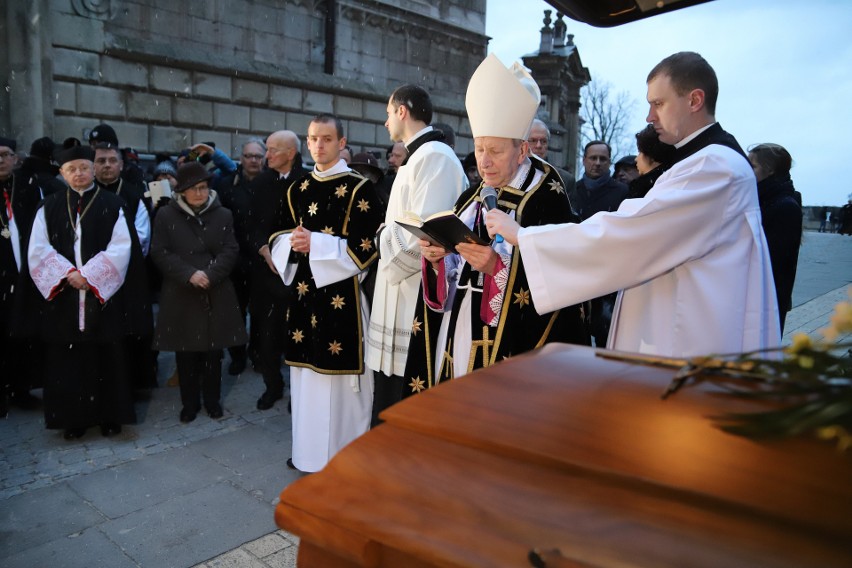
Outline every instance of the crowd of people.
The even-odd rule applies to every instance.
[[[649,126],[636,135],[638,155],[621,158],[611,173],[612,148],[602,140],[585,145],[580,180],[548,162],[549,128],[536,116],[542,96],[537,83],[521,65],[506,66],[490,54],[472,75],[465,100],[475,151],[460,161],[449,126],[434,124],[430,93],[416,85],[403,85],[388,96],[386,125],[392,144],[386,151],[387,170],[371,152],[352,153],[340,119],[328,113],[315,116],[304,133],[281,130],[244,144],[237,162],[208,142],[181,150],[176,161],[162,154],[147,177],[168,182],[169,194],[153,198],[143,174],[106,123],[93,127],[88,141],[38,139],[20,165],[15,167],[16,140],[0,137],[0,182],[5,200],[0,241],[3,407],[36,408],[32,389],[42,388],[45,426],[75,440],[93,426],[109,437],[135,421],[134,393],[157,386],[158,351],[175,352],[182,422],[193,422],[203,407],[210,419],[222,418],[221,382],[224,350],[229,352],[227,372],[237,376],[251,364],[264,378],[257,409],[272,409],[287,393],[281,365],[289,366],[293,443],[290,467],[309,473],[321,469],[341,447],[381,422],[380,413],[391,405],[454,378],[555,341],[675,357],[745,351],[777,345],[791,298],[802,225],[801,197],[790,182],[791,155],[779,145],[762,143],[745,152],[714,118],[718,86],[713,69],[698,53],[677,53],[660,62],[648,75]],[[448,247],[415,236],[395,221],[413,213],[423,219],[450,209],[477,238]],[[302,163],[302,139],[314,165]]]

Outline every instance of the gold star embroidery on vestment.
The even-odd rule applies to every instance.
[[[301,343],[304,337],[304,335],[302,331],[298,329],[297,329],[293,332],[292,337],[294,342],[297,343]]]
[[[372,248],[372,243],[370,239],[368,238],[363,238],[365,239],[361,239],[361,243],[360,248],[366,252],[370,251]]]
[[[515,297],[514,304],[518,304],[522,307],[530,304],[530,293],[521,288],[519,292],[514,294]]]
[[[411,387],[413,393],[418,393],[425,389],[424,381],[418,377],[412,378],[412,379],[408,386]]]
[[[335,195],[339,198],[345,197],[345,196],[347,192],[347,188],[346,184],[342,184],[336,188],[335,191]]]
[[[332,235],[334,234],[332,228],[328,226],[326,226],[321,232],[325,234]]]
[[[415,315],[412,326],[412,333],[416,336],[418,332],[422,331],[422,321],[421,323]]]
[[[316,202],[312,203],[311,203],[308,209],[309,214],[312,216],[316,215],[318,210],[318,205]]]
[[[308,292],[309,288],[308,284],[305,282],[299,282],[297,285],[297,291],[300,298]]]
[[[336,341],[329,343],[329,347],[328,349],[332,354],[333,355],[338,355],[342,349],[342,344]]]
[[[561,183],[557,180],[552,180],[550,183],[550,190],[554,191],[558,193],[562,192],[563,191],[563,187]]]
[[[357,206],[361,212],[366,212],[369,210],[370,206],[368,202],[364,199],[361,199],[358,204]]]
[[[316,328],[318,322],[316,317],[315,314],[312,314],[311,317],[311,324],[312,328]]]
[[[345,304],[344,298],[339,295],[336,295],[332,300],[331,305],[336,309],[342,309],[342,308]]]
[[[308,188],[309,184],[309,180],[305,179],[300,186],[300,190],[303,192]]]

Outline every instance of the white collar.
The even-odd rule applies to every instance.
[[[680,148],[689,142],[694,139],[700,134],[715,124],[717,123],[715,121],[697,130],[674,145],[676,148]]]
[[[351,171],[347,163],[341,157],[336,164],[330,168],[324,171],[319,171],[315,164],[313,172],[315,176],[322,179],[328,177],[339,174],[344,173]]]
[[[413,141],[427,133],[434,130],[432,126],[426,126],[426,127],[417,132],[414,136],[403,142],[407,148]]]

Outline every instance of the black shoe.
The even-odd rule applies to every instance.
[[[22,392],[12,393],[9,399],[9,404],[18,408],[25,410],[33,410],[37,408],[41,402],[39,398],[27,391],[20,391]]]
[[[185,408],[180,411],[180,422],[185,423],[189,423],[195,420],[197,413],[196,411],[191,411]]]
[[[292,458],[288,458],[287,462],[286,463],[288,468],[292,469],[293,470],[299,471],[295,466],[292,460]]]
[[[266,390],[261,397],[257,400],[257,410],[266,410],[270,409],[274,406],[275,402],[283,398],[283,393],[276,393]]]
[[[228,374],[233,376],[240,375],[246,368],[247,362],[246,358],[240,358],[232,360],[228,368]]]
[[[73,440],[81,438],[85,434],[86,430],[85,428],[70,428],[65,430],[63,436],[65,440]]]
[[[215,403],[206,407],[208,414],[211,419],[218,419],[223,417],[223,411],[221,406],[219,403]]]
[[[121,425],[113,423],[106,423],[101,425],[101,432],[103,436],[108,437],[121,433],[122,429]]]

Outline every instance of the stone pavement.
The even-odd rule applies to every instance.
[[[261,376],[249,370],[237,378],[224,374],[222,397],[225,416],[219,421],[209,419],[203,412],[190,425],[178,422],[180,408],[179,389],[165,386],[154,390],[150,399],[137,403],[138,425],[126,426],[121,434],[107,440],[94,427],[79,441],[64,441],[61,431],[46,431],[40,411],[26,412],[12,408],[7,419],[0,422],[0,566],[9,568],[42,566],[85,567],[189,567],[238,548],[207,566],[295,566],[296,537],[277,530],[272,516],[280,491],[300,474],[285,467],[291,444],[291,423],[285,399],[263,413],[254,407],[263,386]],[[173,354],[160,354],[159,384],[163,385],[174,370]],[[263,558],[263,564],[252,564],[252,559]],[[239,565],[227,560],[232,557],[240,558]]]
[[[41,411],[25,412],[13,408],[6,420],[0,420],[0,566],[8,568],[45,566],[80,567],[194,567],[274,568],[295,566],[298,538],[276,529],[272,515],[281,490],[300,475],[286,467],[291,441],[291,424],[284,400],[265,413],[255,410],[255,401],[264,388],[260,376],[250,370],[236,378],[223,374],[224,418],[215,422],[201,413],[193,423],[181,424],[178,419],[180,407],[178,388],[162,387],[153,391],[151,399],[137,404],[139,425],[125,427],[121,435],[106,440],[93,428],[80,441],[64,441],[60,432],[44,430]],[[836,303],[847,298],[847,287],[852,279],[852,239],[838,235],[806,232],[794,296],[794,309],[788,316],[785,343],[798,331],[814,335],[827,323]],[[162,386],[175,367],[173,355],[161,354],[159,382]]]

